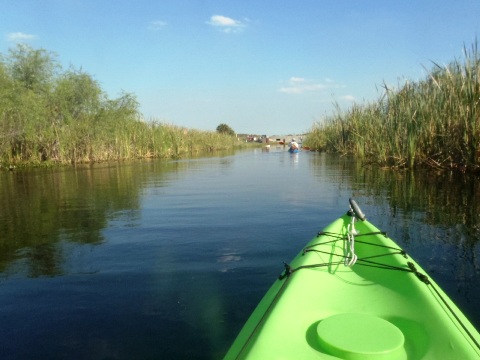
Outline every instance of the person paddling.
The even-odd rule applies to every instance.
[[[300,149],[299,148],[299,146],[295,139],[294,137],[290,143],[290,147],[291,151],[296,150]]]

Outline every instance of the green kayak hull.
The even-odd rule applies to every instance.
[[[225,359],[340,359],[366,360],[375,359],[480,359],[480,335],[467,318],[423,269],[388,237],[368,221],[355,221],[354,226],[357,233],[352,239],[348,236],[353,214],[349,212],[329,225],[310,242],[290,263],[285,265],[285,270],[268,291],[246,323],[226,355]],[[354,253],[358,258],[354,264],[348,264],[353,258]]]

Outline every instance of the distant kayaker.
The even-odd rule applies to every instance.
[[[299,146],[294,137],[290,143],[290,149],[293,150],[298,150],[299,148]]]

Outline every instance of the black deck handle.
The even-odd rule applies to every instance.
[[[366,216],[365,215],[360,208],[356,201],[351,198],[349,200],[351,207],[354,212],[356,217],[360,220],[362,221],[366,220]]]

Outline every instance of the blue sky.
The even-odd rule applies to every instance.
[[[443,64],[462,58],[464,45],[470,47],[480,33],[480,0],[376,0],[203,0],[130,0],[0,0],[0,53],[5,54],[19,42],[54,52],[64,68],[81,68],[96,79],[112,99],[124,91],[136,94],[145,120],[153,119],[175,125],[212,131],[221,123],[226,123],[239,133],[288,134],[308,131],[314,123],[333,113],[335,102],[345,107],[378,99],[383,82],[395,87],[406,79],[415,81],[424,78],[433,61]]]

